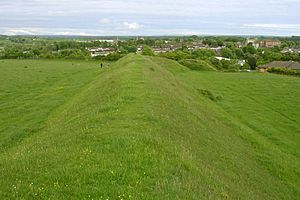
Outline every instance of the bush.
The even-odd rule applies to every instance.
[[[130,53],[136,53],[137,51],[137,47],[135,46],[128,46],[127,48],[127,52]]]
[[[248,55],[247,60],[248,65],[249,63],[250,69],[255,70],[257,66],[257,61],[256,57],[252,55]]]
[[[154,56],[155,55],[153,51],[150,47],[145,45],[142,52],[142,55],[149,56]]]
[[[222,64],[221,61],[215,58],[210,58],[209,61],[215,68],[219,70],[223,70]]]
[[[209,99],[213,101],[219,101],[223,99],[223,97],[221,96],[215,96],[210,90],[202,89],[197,89],[200,94]]]
[[[88,52],[87,51],[83,51],[79,49],[65,49],[63,50],[62,50],[58,52],[58,56],[59,58],[70,59],[82,59],[89,58],[90,56]]]
[[[124,56],[123,54],[119,54],[119,53],[114,52],[112,53],[111,53],[106,56],[97,56],[93,58],[97,60],[110,61],[116,61],[123,57]]]
[[[229,48],[226,47],[222,49],[221,52],[221,56],[227,58],[234,59],[236,57],[232,50]]]
[[[200,59],[205,60],[209,58],[217,56],[216,55],[216,54],[213,50],[207,49],[198,49],[193,52],[192,53],[193,56],[196,60],[197,58]]]
[[[243,69],[249,70],[250,69],[250,65],[247,63],[246,63],[240,68]]]
[[[285,69],[287,68],[271,68],[267,70],[268,72],[272,73],[285,75],[296,76],[300,76],[300,71]]]
[[[205,61],[201,60],[191,59],[186,59],[179,61],[179,63],[187,67],[192,70],[201,71],[216,71],[216,69],[210,64]]]
[[[176,50],[178,51],[172,52],[160,53],[159,55],[160,57],[164,57],[170,59],[178,61],[181,60],[186,59],[190,59],[193,57],[190,54],[180,50]]]
[[[237,63],[237,60],[221,60],[221,61],[215,58],[211,58],[210,60],[209,58],[209,61],[213,67],[221,71],[234,72],[239,71],[241,66]]]
[[[237,61],[230,60],[232,61],[225,60],[221,60],[222,68],[223,71],[234,72],[239,71],[240,67],[240,65],[235,62]]]

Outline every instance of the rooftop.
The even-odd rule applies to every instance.
[[[274,61],[272,62],[258,67],[261,68],[286,68],[292,70],[300,70],[300,64],[299,62],[291,61]]]

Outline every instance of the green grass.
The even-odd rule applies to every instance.
[[[51,61],[3,60],[0,63],[0,114],[0,150],[8,145],[12,145],[23,137],[40,131],[43,127],[43,122],[45,122],[51,113],[55,111],[60,106],[69,100],[73,96],[80,91],[83,87],[94,79],[100,71],[97,63],[93,62],[63,61]]]
[[[0,64],[1,74],[1,123],[1,141],[5,148],[0,153],[0,199],[300,199],[299,185],[299,119],[300,79],[283,76],[245,73],[194,72],[172,61],[160,58],[129,55],[117,62],[111,67],[100,70],[86,62],[76,69],[69,64],[46,61],[40,64],[33,61],[28,61],[36,67],[18,68],[23,61],[4,61],[11,63]],[[15,105],[32,105],[35,109],[27,109],[28,118],[25,122],[20,115],[8,118],[10,105],[16,113],[21,113]],[[57,93],[57,89],[63,85],[65,77],[73,87]],[[35,83],[39,69],[46,70],[40,77],[46,84]],[[22,130],[25,125],[29,127],[40,127],[29,135]],[[48,83],[46,77],[53,77],[53,84]],[[33,98],[48,92],[53,96],[41,95],[38,99]],[[30,89],[26,89],[23,85],[30,84]],[[22,102],[15,102],[20,95]],[[15,129],[8,127],[15,123]],[[16,141],[7,138],[21,138]]]

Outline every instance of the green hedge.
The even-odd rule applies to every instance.
[[[273,73],[287,75],[296,76],[300,76],[300,70],[291,70],[284,68],[270,68],[269,67],[268,72]]]

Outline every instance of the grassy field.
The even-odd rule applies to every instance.
[[[98,64],[91,62],[81,62],[75,61],[71,62],[65,61],[50,61],[2,60],[0,63],[0,111],[0,150],[8,145],[10,146],[24,137],[33,133],[38,132],[43,128],[44,123],[52,112],[54,112],[63,104],[82,89],[88,83],[95,79],[99,71]]]
[[[173,61],[159,58],[128,55],[110,67],[100,70],[95,63],[83,62],[31,61],[0,61],[0,117],[1,121],[0,128],[0,199],[300,199],[299,121],[300,79],[291,77],[256,73],[238,73],[194,72]]]

